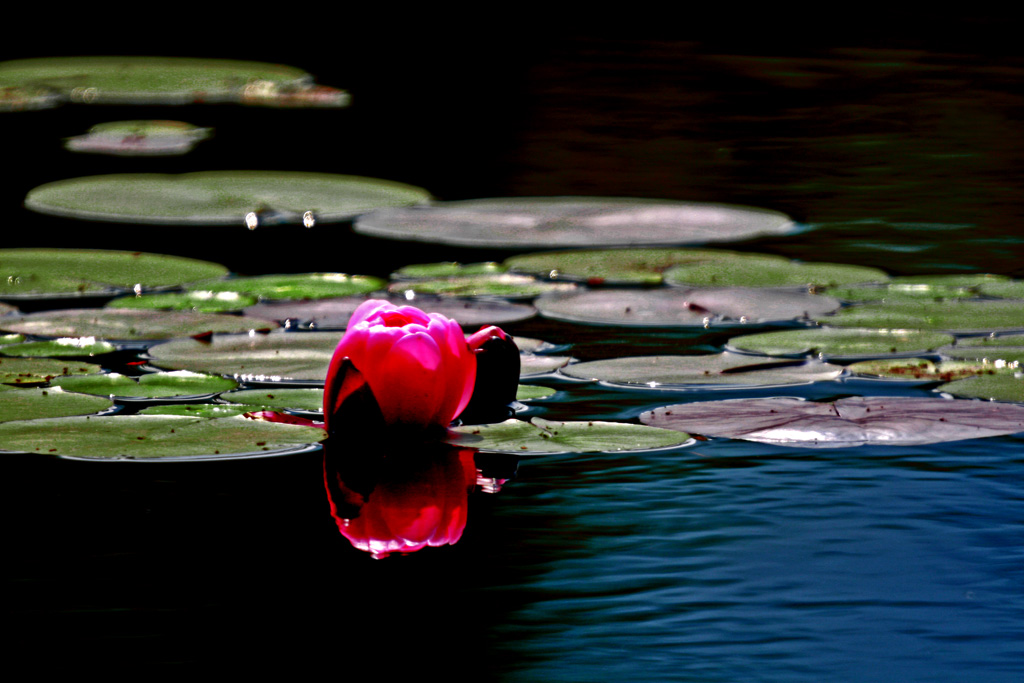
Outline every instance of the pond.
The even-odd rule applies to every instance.
[[[402,460],[387,432],[350,440],[332,436],[327,460],[319,447],[277,457],[199,462],[101,462],[4,452],[7,591],[14,657],[83,667],[296,665],[346,674],[443,669],[449,678],[503,681],[1017,681],[1024,671],[1024,431],[935,443],[814,448],[709,435],[669,448],[554,454],[431,455],[440,470],[397,475],[392,489],[407,492],[413,479],[443,490],[437,479],[477,472],[459,542],[375,560],[340,534],[336,518],[352,490],[330,484],[370,476],[347,461],[377,455]],[[264,46],[263,60],[300,66],[322,83],[352,91],[352,105],[344,109],[79,105],[0,115],[0,134],[10,175],[0,196],[9,214],[3,247],[101,248],[179,255],[219,263],[239,274],[346,272],[383,278],[412,263],[498,261],[537,250],[396,240],[356,233],[351,224],[196,226],[84,221],[22,209],[24,196],[44,183],[87,175],[260,169],[359,175],[423,187],[440,200],[543,196],[640,197],[734,204],[778,211],[795,219],[795,230],[706,247],[879,269],[890,276],[994,274],[1024,280],[1024,136],[1024,58],[985,53],[984,42],[778,45],[579,38],[531,46],[473,41],[479,60],[421,38],[369,65],[357,60],[366,41],[339,50],[351,69],[325,48],[304,56]],[[644,411],[700,401],[788,396],[828,402],[856,396],[935,398],[934,386],[842,377],[808,384],[701,390],[598,383],[571,373],[571,366],[524,380],[557,390],[518,416],[556,421],[637,422]],[[550,341],[558,354],[584,362],[636,356],[718,353],[743,334],[804,328],[805,321],[644,327],[586,323],[554,314],[501,324],[513,335]],[[214,131],[188,155],[128,158],[71,153],[61,143],[99,123],[143,118],[181,120]],[[1016,293],[1001,318],[1000,330],[1024,329],[1024,297]],[[137,349],[94,361],[111,370],[137,374]],[[411,60],[419,59],[436,80],[402,79]]]

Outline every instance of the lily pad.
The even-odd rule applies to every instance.
[[[516,396],[516,401],[524,401],[541,399],[550,397],[557,393],[554,389],[548,387],[531,385],[519,385]]]
[[[454,262],[438,262],[440,263],[414,264],[403,267],[391,274],[392,279],[397,280],[462,277],[484,275],[494,275],[503,273],[508,269],[504,266],[495,262],[488,262],[465,264]]]
[[[224,266],[210,262],[180,257],[135,252],[67,249],[0,249],[0,298],[11,299],[52,295],[85,295],[123,293],[136,290],[142,291],[184,284],[226,275],[228,271]]]
[[[993,367],[980,362],[948,361],[937,363],[922,358],[911,358],[907,359],[886,359],[863,361],[848,366],[848,370],[853,373],[899,380],[926,382],[947,382],[966,377],[982,374],[988,374],[996,372]]]
[[[430,312],[437,312],[457,321],[465,328],[474,331],[482,325],[502,325],[535,317],[536,309],[527,304],[498,301],[461,299],[445,297],[417,296],[412,297],[388,295],[373,297],[399,305],[412,305]],[[367,297],[359,296],[306,302],[277,302],[261,304],[245,309],[245,314],[282,321],[293,321],[300,325],[309,325],[322,329],[345,329],[352,314],[359,305],[366,301]]]
[[[0,348],[0,354],[15,357],[49,357],[53,358],[94,356],[110,353],[117,349],[114,345],[104,341],[97,341],[95,337],[64,337],[47,341],[27,342],[7,345]]]
[[[16,307],[0,302],[0,316],[3,316],[12,313],[16,312],[18,310]]]
[[[241,101],[246,84],[268,82],[279,88],[288,87],[299,88],[308,84],[312,77],[300,69],[283,65],[227,60],[165,57],[62,57],[16,60],[0,63],[0,88],[38,89],[51,94],[50,107],[66,101],[90,104],[116,104],[177,105],[205,102],[215,103]]]
[[[52,385],[61,387],[68,391],[104,396],[112,396],[134,398],[157,398],[210,395],[228,391],[237,387],[237,382],[217,375],[203,374],[183,370],[172,372],[161,372],[142,375],[136,378],[114,373],[57,378],[52,381]]]
[[[25,207],[42,213],[93,220],[180,225],[193,224],[238,225],[258,226],[283,223],[302,224],[307,211],[319,222],[338,222],[383,206],[403,206],[427,201],[431,197],[425,190],[400,183],[362,177],[315,173],[260,171],[211,171],[178,175],[144,174],[123,174],[83,177],[54,182],[32,189],[25,200]]]
[[[880,270],[866,267],[832,263],[813,263],[794,261],[776,256],[756,254],[727,253],[704,261],[675,266],[664,273],[667,283],[692,286],[737,286],[760,287],[806,286],[817,288],[887,280],[887,274]]]
[[[331,358],[341,336],[336,332],[305,332],[301,333],[275,333],[264,335],[216,335],[208,343],[191,339],[181,339],[151,347],[148,352],[153,364],[161,367],[229,375],[245,380],[274,381],[286,380],[323,381]]]
[[[108,399],[66,392],[59,387],[37,388],[16,388],[0,385],[0,423],[10,421],[92,414],[112,408],[113,403]]]
[[[789,330],[741,336],[730,340],[729,346],[735,349],[775,356],[801,356],[812,354],[835,359],[898,354],[912,354],[930,351],[951,342],[953,338],[946,334],[908,329],[843,329],[821,327],[795,330]]]
[[[1005,334],[1001,335],[989,335],[974,337],[964,337],[957,340],[957,349],[976,348],[1020,348],[1024,349],[1024,334]]]
[[[764,209],[666,200],[576,197],[521,197],[468,200],[403,209],[381,209],[356,220],[355,231],[372,236],[474,247],[516,248],[527,247],[567,247],[672,245],[741,240],[756,236],[786,234],[796,227],[786,215]]]
[[[147,294],[139,296],[130,296],[114,299],[107,304],[106,308],[123,308],[153,310],[185,310],[206,313],[219,313],[236,312],[257,303],[257,297],[232,291],[215,292],[207,290],[198,290],[181,293]]]
[[[0,334],[0,346],[12,344],[16,344],[24,341],[25,339],[24,335],[16,334]]]
[[[386,281],[375,277],[337,273],[307,273],[303,274],[286,274],[236,278],[197,284],[193,289],[216,293],[224,293],[235,292],[256,297],[263,300],[297,300],[320,299],[364,294],[379,290],[386,286]]]
[[[527,273],[556,280],[566,280],[599,284],[616,285],[629,284],[658,285],[663,283],[663,271],[682,263],[701,262],[732,253],[722,251],[694,249],[636,248],[632,249],[604,249],[542,252],[514,256],[505,260],[504,265],[513,271]]]
[[[981,375],[958,380],[942,385],[936,390],[960,397],[990,399],[1000,401],[1024,402],[1024,372],[1017,370]]]
[[[65,139],[65,146],[69,151],[124,156],[159,156],[180,155],[188,152],[199,142],[208,137],[212,129],[198,127],[179,121],[155,120],[137,120],[108,122],[92,126],[86,134]]]
[[[223,399],[242,404],[272,408],[281,408],[306,411],[322,411],[324,390],[316,388],[304,388],[302,389],[255,389],[236,391],[222,396]],[[254,409],[250,406],[249,411]]]
[[[520,377],[532,376],[552,372],[569,364],[573,358],[566,356],[544,355],[538,355],[530,353],[521,353],[520,358]]]
[[[835,379],[844,371],[842,367],[817,361],[798,362],[773,360],[769,361],[759,357],[726,352],[712,355],[626,357],[573,364],[562,370],[562,374],[572,377],[599,380],[612,383],[653,388],[658,386],[677,387],[684,385],[709,385],[726,386],[744,385],[768,386],[804,384]]]
[[[701,402],[668,406],[640,414],[640,422],[649,425],[709,436],[742,439],[764,443],[805,448],[831,448],[870,445],[904,446],[937,443],[1002,435],[1024,431],[1024,406],[973,401],[904,397],[854,397],[821,403],[788,398],[741,399]]]
[[[832,288],[827,290],[828,295],[847,301],[883,301],[890,302],[933,300],[976,297],[985,287],[1004,284],[1010,280],[1004,276],[981,274],[977,275],[940,275],[895,277],[882,284]]]
[[[954,359],[981,361],[1004,366],[1015,363],[1024,364],[1024,348],[1013,346],[1000,347],[988,346],[969,347],[960,344],[961,338],[955,346],[943,347],[939,349],[940,353]]]
[[[388,292],[397,295],[404,295],[408,293],[447,296],[460,296],[464,297],[485,296],[512,298],[532,298],[548,292],[559,291],[572,291],[576,285],[565,283],[544,282],[528,276],[507,274],[464,276],[436,279],[429,279],[410,281],[404,280],[395,282],[388,286]]]
[[[247,419],[241,416],[210,419],[178,416],[132,415],[103,417],[74,417],[7,422],[0,425],[0,443],[4,450],[90,459],[151,459],[249,457],[292,453],[297,445],[315,443],[327,437],[322,429]]]
[[[549,318],[581,323],[638,326],[680,327],[789,321],[819,314],[814,311],[833,310],[841,304],[836,300],[797,291],[733,287],[733,288],[629,290],[604,289],[541,296],[535,303],[542,315]]]
[[[254,406],[250,405],[222,404],[218,403],[201,403],[197,404],[166,404],[150,406],[139,411],[139,415],[171,415],[210,418],[232,417],[246,414],[254,410]]]
[[[98,365],[76,361],[30,358],[0,358],[0,383],[14,385],[40,384],[61,376],[99,373],[102,368]]]
[[[960,332],[987,332],[1005,330],[1024,329],[1024,300],[950,300],[941,302],[914,301],[856,305],[845,308],[828,318],[817,318],[819,322],[838,327],[899,328],[905,329],[942,330]]]
[[[592,421],[566,422],[547,421],[540,418],[534,418],[529,422],[512,419],[501,423],[461,427],[449,430],[448,442],[458,446],[467,446],[486,451],[506,452],[524,455],[548,453],[613,452],[662,448],[681,445],[689,441],[689,436],[663,429],[654,429],[634,424]]]
[[[269,330],[277,327],[277,323],[253,317],[174,311],[156,311],[121,309],[67,309],[11,316],[0,319],[0,328],[24,334],[52,337],[84,337],[89,336],[126,341],[167,339],[209,333],[235,333],[252,330]]]

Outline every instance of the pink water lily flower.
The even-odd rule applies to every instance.
[[[418,428],[435,426],[446,427],[470,402],[476,376],[476,359],[458,323],[438,313],[426,313],[412,306],[397,306],[382,300],[367,300],[355,310],[331,360],[325,383],[324,418],[327,431],[336,430],[343,422],[346,428],[369,426],[375,419],[389,425]]]

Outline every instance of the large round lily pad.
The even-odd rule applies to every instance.
[[[662,272],[680,263],[699,262],[731,253],[721,251],[697,249],[639,248],[619,249],[553,251],[516,255],[505,260],[504,266],[516,272],[521,272],[551,279],[613,285],[630,284],[657,285],[663,282]]]
[[[990,332],[994,331],[1024,329],[1024,300],[950,300],[939,302],[913,301],[855,305],[838,311],[834,316],[818,318],[819,322],[834,326],[849,327],[893,328],[954,331],[959,332]]]
[[[300,69],[282,65],[228,60],[164,57],[62,57],[16,60],[0,63],[0,90],[7,88],[38,89],[51,94],[50,106],[66,101],[90,104],[151,104],[177,105],[198,102],[233,102],[242,99],[246,84],[265,82],[281,87],[299,88],[309,83],[311,76]]]
[[[266,335],[218,335],[208,342],[191,339],[181,339],[151,347],[148,352],[154,365],[161,367],[224,374],[247,380],[275,381],[284,379],[323,382],[329,363],[341,335],[331,332],[309,332],[304,333],[274,333]]]
[[[360,217],[354,226],[357,232],[380,237],[476,247],[514,248],[519,247],[567,247],[673,245],[742,240],[756,236],[784,234],[796,228],[788,216],[768,210],[734,206],[665,200],[579,197],[523,197],[468,200],[401,209],[385,209]]]
[[[0,358],[0,384],[23,385],[40,384],[61,376],[99,373],[102,368],[98,365],[84,362],[41,358]]]
[[[66,249],[0,249],[0,298],[12,299],[53,295],[81,295],[123,293],[137,288],[141,291],[184,284],[225,275],[229,271],[224,266],[214,263],[181,257],[134,252]]]
[[[700,261],[677,265],[665,272],[665,282],[691,286],[738,286],[771,287],[790,286],[833,287],[846,284],[883,281],[888,275],[880,270],[866,267],[832,263],[813,263],[794,261],[776,256],[756,254],[724,253],[715,257]]]
[[[386,281],[375,277],[337,273],[306,273],[304,274],[284,274],[234,278],[226,280],[200,283],[191,288],[200,291],[218,293],[236,292],[257,297],[264,300],[300,300],[334,298],[369,293],[386,287]]]
[[[73,417],[0,423],[0,447],[4,450],[91,459],[136,459],[215,458],[268,455],[293,452],[298,445],[315,443],[327,437],[322,429],[247,419],[241,416],[210,419],[177,416],[134,415],[129,416]]]
[[[278,326],[275,322],[252,317],[199,313],[180,311],[156,311],[121,309],[67,309],[4,317],[0,321],[0,329],[26,334],[53,337],[81,337],[92,336],[112,340],[123,340],[127,341],[167,339],[209,333],[235,333],[253,330],[269,330]]]
[[[529,299],[548,292],[574,290],[576,285],[569,283],[544,282],[528,276],[509,274],[463,276],[434,279],[412,280],[401,280],[388,285],[388,291],[395,295],[405,295],[410,292],[421,295],[425,294],[430,295],[472,297],[478,296]]]
[[[980,375],[954,381],[940,386],[937,390],[958,396],[969,398],[979,398],[1006,401],[1024,402],[1024,371],[1006,371]]]
[[[851,397],[832,402],[819,403],[792,398],[740,399],[702,402],[668,406],[640,414],[640,419],[643,424],[709,436],[733,438],[773,444],[806,448],[828,448],[870,445],[907,446],[988,437],[1024,431],[1024,406],[975,401],[904,397]]]
[[[52,340],[32,342],[26,342],[7,345],[0,348],[0,354],[15,357],[49,357],[53,358],[94,356],[110,353],[117,349],[114,345],[104,341],[98,341],[93,337],[63,337]]]
[[[303,224],[305,212],[312,212],[316,222],[341,221],[382,206],[403,206],[427,201],[430,197],[426,190],[394,182],[362,177],[315,173],[264,171],[211,171],[178,175],[144,174],[122,174],[84,177],[54,182],[32,189],[26,198],[24,206],[39,212],[69,217],[133,223],[247,225],[251,227],[280,223]]]
[[[86,134],[72,137],[65,140],[65,146],[69,151],[124,156],[159,156],[180,155],[188,152],[199,142],[209,136],[211,129],[197,127],[184,122],[163,120],[135,120],[107,122],[92,126]]]
[[[663,385],[670,388],[685,385],[707,385],[726,386],[745,385],[770,386],[800,384],[836,379],[843,371],[842,367],[816,361],[801,362],[770,360],[754,356],[726,352],[718,354],[686,356],[653,356],[617,358],[573,364],[561,370],[562,374],[575,378],[599,380],[612,383],[652,388]]]
[[[0,423],[10,421],[92,414],[109,409],[113,404],[109,399],[67,392],[59,387],[37,388],[15,388],[0,384]],[[5,447],[0,439],[0,448]]]
[[[729,288],[686,289],[674,288],[648,290],[604,289],[542,296],[534,303],[544,317],[573,322],[633,326],[702,326],[790,321],[818,314],[813,311],[833,310],[839,306],[838,300],[808,294],[800,291],[733,287]]]
[[[397,305],[412,305],[429,312],[437,312],[457,321],[465,328],[474,331],[482,325],[501,325],[533,318],[537,309],[527,304],[498,301],[461,299],[449,297],[378,295],[372,298],[385,300]],[[307,302],[299,301],[274,302],[261,304],[245,309],[246,314],[281,321],[293,321],[301,325],[309,325],[323,329],[344,329],[355,309],[365,301],[368,297],[358,296]]]
[[[161,372],[142,375],[136,378],[114,373],[56,378],[51,383],[68,391],[104,396],[112,396],[132,398],[158,398],[211,395],[231,390],[238,386],[236,381],[220,376],[180,370],[173,372]]]
[[[207,290],[121,297],[107,303],[106,308],[124,308],[154,310],[181,310],[208,313],[219,313],[236,312],[256,304],[257,297],[230,291],[215,292]]]
[[[322,411],[324,391],[318,388],[304,388],[302,389],[254,389],[237,391],[227,394],[221,397],[235,403],[272,408],[281,408],[306,411]]]
[[[448,442],[460,446],[468,446],[482,450],[513,453],[521,455],[548,453],[612,452],[662,448],[681,445],[690,440],[688,436],[662,429],[654,429],[634,424],[592,421],[564,422],[547,421],[540,418],[534,418],[529,422],[512,419],[501,423],[461,427],[449,430]]]
[[[495,262],[487,262],[464,264],[456,262],[440,262],[438,263],[414,264],[405,266],[395,271],[390,276],[395,280],[441,278],[464,277],[486,275],[497,275],[505,272],[508,268]]]
[[[730,340],[729,346],[739,350],[778,356],[800,356],[812,354],[830,358],[851,358],[897,354],[911,354],[931,351],[954,340],[947,334],[909,329],[842,329],[821,327],[795,330],[789,330],[741,336]]]
[[[895,277],[882,284],[832,288],[827,291],[828,295],[847,301],[884,301],[890,303],[904,301],[941,300],[952,298],[969,298],[995,291],[1006,291],[1008,296],[1014,296],[1013,292],[1020,288],[1014,286],[1018,284],[1004,276],[980,274],[976,275],[940,275]]]

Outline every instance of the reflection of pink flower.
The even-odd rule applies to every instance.
[[[396,553],[414,552],[428,546],[439,546],[456,543],[460,539],[466,524],[468,492],[475,486],[476,474],[472,449],[457,450],[453,449],[427,458],[383,458],[376,462],[379,468],[365,482],[367,471],[348,472],[346,478],[325,459],[325,481],[332,513],[340,531],[356,548],[370,553],[377,559]],[[361,488],[373,488],[366,494],[360,493],[348,486],[349,478],[363,482]],[[344,458],[342,462],[352,465],[352,458]]]
[[[426,313],[412,306],[397,306],[381,300],[367,300],[355,310],[330,362],[325,385],[324,419],[329,432],[333,419],[337,424],[343,404],[367,386],[379,410],[379,416],[386,424],[423,428],[433,426],[446,427],[467,405],[472,394],[476,375],[476,360],[458,323],[438,313]]]

